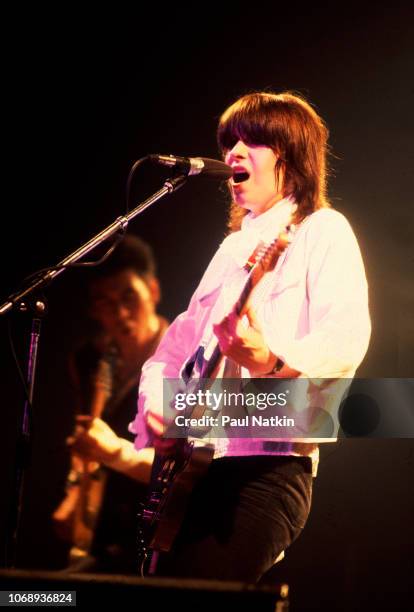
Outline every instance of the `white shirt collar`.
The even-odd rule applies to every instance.
[[[287,226],[291,223],[292,217],[297,207],[292,196],[287,196],[262,214],[256,217],[250,212],[242,219],[241,232],[249,231],[254,231],[265,241],[270,241],[276,237],[283,230],[283,226]]]
[[[223,249],[228,255],[234,259],[238,266],[242,268],[246,263],[248,259],[260,242],[268,244],[278,236],[284,228],[292,222],[292,218],[297,206],[292,198],[288,196],[260,215],[256,217],[250,213],[243,218],[242,223],[241,230],[228,236],[223,245]]]

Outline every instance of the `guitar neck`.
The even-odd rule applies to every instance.
[[[290,242],[290,235],[294,228],[292,226],[283,232],[267,247],[262,255],[252,263],[250,258],[245,267],[249,272],[240,295],[232,310],[238,316],[245,314],[247,304],[253,290],[264,275],[266,271],[274,268],[281,254]],[[204,364],[201,373],[201,378],[205,379],[214,378],[223,356],[218,343],[216,343],[210,358]],[[257,253],[266,246],[263,243],[256,248]]]

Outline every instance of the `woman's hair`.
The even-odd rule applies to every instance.
[[[279,177],[279,166],[284,170],[284,196],[292,195],[298,206],[295,221],[300,221],[317,209],[330,206],[326,193],[327,158],[327,141],[329,133],[324,122],[306,100],[296,95],[286,92],[279,94],[259,92],[245,95],[232,104],[222,115],[219,122],[217,133],[218,144],[223,154],[234,147],[239,139],[249,145],[264,145],[270,147],[279,157],[275,169],[276,176]],[[233,202],[230,209],[229,228],[234,231],[240,228],[242,217],[249,212]]]

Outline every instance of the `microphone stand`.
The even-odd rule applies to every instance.
[[[13,310],[21,312],[33,311],[28,357],[26,387],[27,391],[16,448],[16,457],[10,516],[6,536],[6,567],[14,569],[16,561],[19,527],[20,527],[25,473],[30,461],[31,429],[33,407],[32,403],[35,377],[37,365],[37,357],[41,328],[41,321],[46,312],[46,306],[44,301],[36,299],[35,292],[43,288],[68,268],[77,262],[103,242],[121,230],[125,231],[130,220],[137,216],[161,198],[183,186],[187,179],[187,174],[182,174],[166,180],[162,188],[124,216],[120,216],[116,220],[87,242],[56,265],[41,273],[23,289],[9,296],[4,303],[0,305],[0,315],[4,315]]]

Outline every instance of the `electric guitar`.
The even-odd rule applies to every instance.
[[[139,514],[139,531],[138,536],[139,562],[141,575],[155,572],[159,553],[170,551],[183,521],[191,492],[198,481],[206,473],[214,455],[214,445],[197,446],[185,439],[178,439],[172,455],[166,456],[158,454],[155,455],[148,498]],[[281,254],[291,241],[294,227],[290,226],[268,245],[260,243],[250,257],[244,267],[248,274],[240,295],[232,309],[241,318],[246,312],[249,305],[249,299],[254,289],[266,273],[274,268]],[[197,373],[186,371],[184,382],[188,387],[191,383],[191,393],[197,393],[198,388],[204,391],[210,380],[215,379],[223,356],[217,342],[208,360],[204,360]],[[192,410],[192,414],[196,413],[198,418],[207,411],[207,407],[195,406]]]

